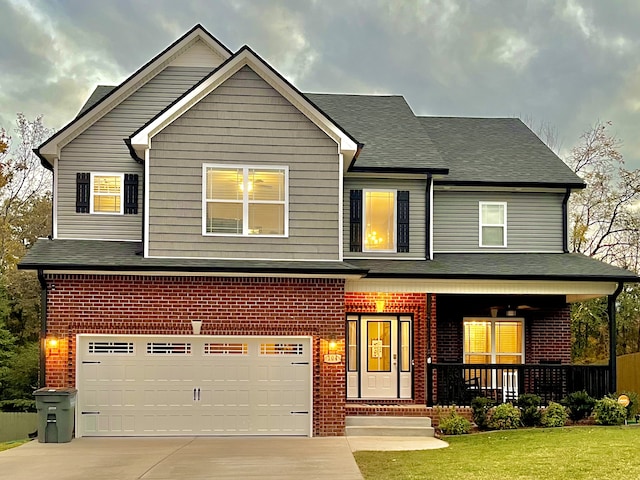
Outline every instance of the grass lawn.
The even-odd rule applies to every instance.
[[[28,442],[29,441],[31,440],[27,439],[23,439],[25,440],[20,440],[4,442],[0,442],[0,452],[6,450],[13,448]]]
[[[640,427],[598,427],[592,426],[551,429],[526,429],[447,437],[448,448],[436,450],[396,452],[356,452],[354,455],[365,480],[409,480],[414,479],[433,480],[521,480],[525,479],[570,480],[640,479]]]

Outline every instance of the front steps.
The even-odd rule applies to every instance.
[[[349,436],[390,437],[434,437],[435,432],[429,417],[409,417],[387,416],[346,416],[345,436]]]

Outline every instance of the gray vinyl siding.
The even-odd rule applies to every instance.
[[[129,136],[208,73],[208,69],[189,67],[167,67],[62,149],[58,167],[58,188],[57,237],[114,240],[141,240],[143,209],[143,167],[132,158],[123,140]],[[80,172],[107,172],[139,174],[139,203],[138,214],[119,215],[91,214],[80,214],[75,212],[76,188],[76,175]]]
[[[562,252],[563,242],[562,207],[563,194],[547,193],[502,193],[480,192],[449,192],[437,190],[434,193],[434,252],[510,252]],[[507,202],[507,247],[479,247],[479,201],[488,202]]]
[[[343,209],[343,238],[344,258],[371,258],[382,257],[387,258],[391,257],[404,258],[425,258],[425,230],[426,226],[425,217],[425,194],[426,180],[388,179],[345,178],[344,182]],[[350,190],[363,190],[365,189],[392,189],[400,191],[409,191],[409,228],[410,232],[409,245],[409,252],[402,253],[392,252],[350,252]]]
[[[150,154],[149,231],[149,255],[164,257],[242,258],[296,260],[338,260],[339,253],[339,161],[337,144],[248,67],[244,67],[152,139]],[[233,166],[256,165],[289,166],[289,236],[284,238],[202,235],[202,164],[220,164]]]

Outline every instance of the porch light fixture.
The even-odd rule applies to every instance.
[[[337,348],[337,342],[335,338],[336,337],[331,337],[328,342],[328,351],[331,353],[335,352]]]
[[[510,307],[506,310],[505,315],[508,317],[514,317],[517,315],[517,311],[515,310]]]
[[[56,337],[52,336],[51,337],[47,337],[45,341],[46,354],[47,356],[54,355],[58,355],[60,351],[60,339]]]

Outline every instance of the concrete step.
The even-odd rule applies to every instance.
[[[380,416],[347,416],[345,432],[346,436],[372,436],[427,437],[433,437],[435,432],[429,417],[402,417]]]

